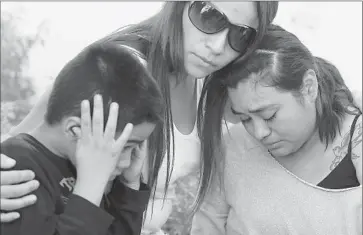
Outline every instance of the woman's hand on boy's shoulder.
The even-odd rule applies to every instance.
[[[0,174],[1,184],[0,191],[1,197],[0,202],[1,216],[0,223],[8,223],[20,218],[20,213],[15,211],[31,205],[35,203],[37,199],[35,195],[30,194],[39,187],[39,181],[34,180],[35,176],[34,172],[27,170],[11,170],[16,166],[16,161],[9,157],[1,153],[0,160]]]

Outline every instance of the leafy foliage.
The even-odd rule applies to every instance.
[[[31,77],[28,76],[23,72],[28,64],[29,55],[31,50],[34,46],[39,44],[43,45],[43,40],[41,36],[42,31],[39,27],[35,35],[24,35],[19,28],[20,20],[10,13],[2,11],[1,14],[1,132],[6,133],[13,126],[18,124],[25,116],[29,111],[31,107],[29,100],[34,94],[34,89]]]

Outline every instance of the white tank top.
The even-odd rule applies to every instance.
[[[182,178],[191,174],[195,173],[199,170],[200,158],[200,150],[201,146],[197,131],[197,120],[192,131],[192,132],[186,135],[181,133],[174,124],[174,155],[173,151],[170,156],[174,156],[174,163],[165,202],[163,203],[165,185],[167,173],[167,160],[165,156],[159,172],[154,202],[150,201],[143,229],[141,234],[161,234],[161,226],[165,224],[172,211],[173,203],[173,199],[176,199],[175,189],[177,181]],[[199,100],[203,84],[204,79],[198,79],[196,83],[197,101],[197,107]],[[172,151],[172,145],[170,150]],[[150,216],[152,211],[152,217]]]
[[[200,160],[200,140],[198,136],[197,129],[197,123],[195,122],[192,132],[186,135],[181,133],[173,122],[174,132],[174,164],[173,171],[171,176],[170,181],[167,198],[174,198],[175,196],[174,192],[175,186],[175,182],[180,178],[196,172],[199,168]],[[157,187],[156,196],[157,197],[163,198],[164,192],[164,184],[166,179],[167,169],[167,161],[166,157],[165,157],[159,172],[158,183]],[[202,88],[204,80],[200,79],[196,81],[197,102],[199,102],[200,95]],[[170,154],[173,156],[173,153]],[[172,145],[171,148],[172,151]]]

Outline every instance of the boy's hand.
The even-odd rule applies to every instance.
[[[102,98],[99,94],[94,97],[94,104],[93,117],[91,121],[90,106],[89,101],[83,101],[81,105],[81,134],[77,144],[75,164],[77,171],[77,179],[73,194],[74,193],[82,197],[97,205],[99,205],[107,183],[118,162],[120,154],[131,133],[133,128],[132,124],[127,124],[119,138],[115,140],[115,136],[118,117],[118,106],[115,102],[111,104],[109,115],[105,129],[104,131],[103,108]]]
[[[78,177],[87,176],[94,176],[97,170],[97,178],[100,178],[108,180],[111,174],[117,165],[120,154],[132,131],[132,124],[127,124],[123,132],[117,140],[114,139],[115,137],[118,115],[118,106],[115,102],[111,104],[109,115],[105,130],[104,131],[103,108],[102,99],[100,95],[96,95],[94,99],[94,105],[93,118],[91,121],[90,109],[90,105],[88,101],[82,101],[81,128],[81,138],[77,141],[76,162],[77,173]]]
[[[139,190],[140,186],[141,176],[143,165],[145,161],[146,155],[146,141],[144,141],[141,146],[134,149],[132,154],[131,157],[131,162],[129,167],[124,170],[120,176],[120,178],[121,182],[125,184],[126,186],[135,190]]]

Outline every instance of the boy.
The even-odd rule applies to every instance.
[[[164,109],[161,92],[138,56],[125,47],[109,43],[97,43],[85,49],[66,65],[56,78],[48,105],[44,123],[30,133],[24,133],[8,139],[1,144],[1,152],[17,160],[17,169],[29,169],[33,170],[40,185],[35,194],[38,199],[36,205],[21,210],[20,219],[8,224],[1,224],[1,234],[6,235],[28,234],[32,235],[75,234],[80,235],[123,234],[127,235],[140,234],[143,214],[149,198],[150,190],[146,185],[140,182],[141,169],[145,155],[140,154],[145,145],[144,141],[162,121]]]

